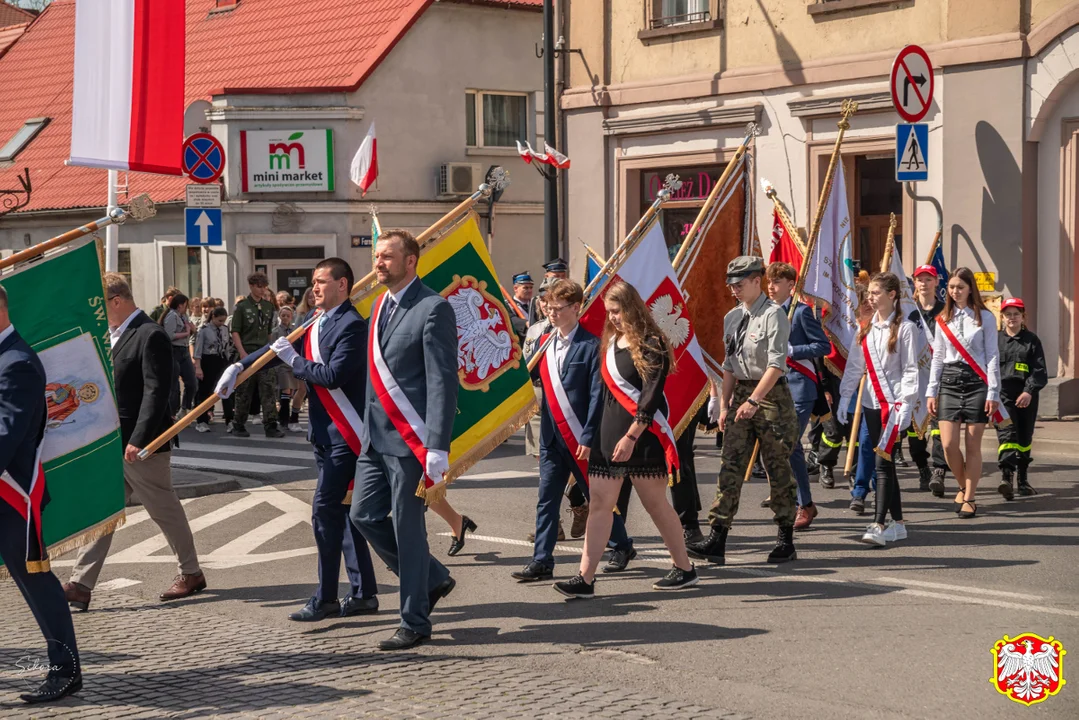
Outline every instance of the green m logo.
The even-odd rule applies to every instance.
[[[270,143],[269,148],[269,165],[271,170],[276,169],[291,169],[292,152],[295,150],[298,154],[298,169],[305,169],[305,151],[303,145],[299,143],[291,142],[299,139],[303,136],[303,132],[297,132],[290,135],[287,142]]]

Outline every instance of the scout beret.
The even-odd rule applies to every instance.
[[[730,261],[727,267],[727,277],[726,281],[727,285],[739,282],[752,273],[764,273],[764,265],[763,258],[756,256],[739,256]]]

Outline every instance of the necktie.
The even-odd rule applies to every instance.
[[[741,352],[743,345],[750,318],[750,313],[746,310],[736,332],[735,343],[735,354],[737,355]]]
[[[397,306],[397,304],[391,296],[387,296],[386,300],[383,305],[380,315],[379,322],[379,333],[380,339],[384,339],[384,335],[388,322]]]
[[[319,318],[318,324],[320,331],[324,327],[325,323],[328,318],[327,314],[323,313]]]

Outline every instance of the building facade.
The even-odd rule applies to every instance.
[[[766,177],[798,226],[810,226],[836,136],[841,103],[848,97],[860,102],[842,147],[854,255],[868,269],[880,264],[890,213],[898,215],[897,244],[907,271],[926,261],[939,225],[947,265],[971,267],[988,297],[1023,297],[1029,322],[1043,340],[1052,383],[1043,396],[1043,415],[1078,413],[1079,311],[1075,306],[1077,207],[1075,155],[1079,118],[1079,2],[1054,0],[564,0],[559,19],[568,47],[561,102],[567,150],[575,163],[567,181],[567,238],[573,266],[584,267],[578,239],[609,252],[648,206],[661,178],[672,171],[693,182],[665,206],[662,219],[669,244],[677,244],[752,121],[763,129],[751,151],[755,188]],[[897,51],[909,43],[924,46],[934,66],[934,97],[927,116],[929,180],[912,187],[915,196],[937,200],[944,211],[940,219],[931,201],[914,199],[895,179],[896,123],[903,122],[892,107],[888,80]],[[772,202],[758,191],[754,201],[757,233],[767,254],[771,242]]]
[[[159,207],[155,219],[119,228],[120,270],[130,276],[139,305],[150,308],[169,284],[190,295],[232,298],[247,292],[246,275],[255,269],[267,272],[272,287],[301,297],[319,260],[334,255],[348,259],[359,277],[371,270],[371,211],[376,209],[383,229],[402,227],[419,234],[476,189],[492,166],[505,165],[513,180],[495,207],[493,225],[486,202],[477,206],[499,276],[506,280],[519,269],[538,270],[542,261],[542,179],[519,160],[516,140],[542,144],[542,66],[532,50],[542,31],[539,0],[512,0],[480,3],[424,0],[392,4],[368,0],[302,6],[282,0],[187,0],[187,132],[209,131],[224,144],[227,160],[222,180],[222,248],[187,247],[183,216],[185,179],[121,173],[120,203],[148,191]],[[6,255],[103,215],[107,184],[104,171],[64,166],[70,129],[70,89],[74,2],[56,0],[0,60],[0,136],[14,137],[29,120],[46,118],[46,125],[12,158],[0,165],[0,187],[17,183],[14,176],[28,166],[34,186],[32,202],[26,209],[0,217],[0,245]],[[371,125],[375,124],[380,173],[365,198],[349,178],[350,162]],[[29,91],[27,83],[53,87],[53,93]],[[50,52],[58,56],[52,68],[38,64]]]

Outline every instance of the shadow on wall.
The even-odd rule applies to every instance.
[[[982,194],[982,211],[981,215],[982,245],[993,260],[999,274],[997,290],[1002,291],[1006,282],[1013,288],[1020,288],[1022,278],[1021,246],[1022,230],[1022,174],[1015,156],[995,127],[988,122],[979,121],[975,129],[975,142],[985,184]]]
[[[788,79],[794,86],[806,84],[804,71],[801,67],[801,59],[793,46],[778,29],[778,23],[774,22],[762,0],[756,0],[765,21],[772,33],[775,41],[776,51]],[[798,8],[796,12],[800,10],[804,12],[804,8]]]

